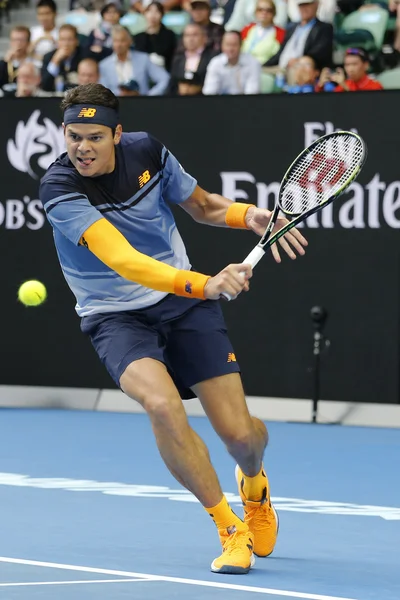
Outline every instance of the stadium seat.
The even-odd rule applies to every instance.
[[[384,72],[377,76],[377,80],[383,85],[384,89],[400,89],[400,68],[394,68],[396,69],[391,69]]]
[[[368,52],[378,52],[381,50],[388,21],[388,11],[379,7],[354,11],[344,19],[340,29],[335,34],[335,38],[336,44],[343,48],[347,48],[356,46],[364,48]]]
[[[162,21],[165,27],[173,31],[178,36],[182,34],[185,27],[190,21],[190,17],[189,13],[185,11],[175,12],[172,11],[164,15]]]
[[[275,76],[271,74],[267,73],[262,73],[261,76],[261,93],[264,94],[270,94],[274,92],[275,88]]]
[[[96,28],[101,21],[101,15],[97,12],[90,12],[79,10],[74,10],[67,13],[60,18],[57,19],[57,24],[58,28],[61,24],[69,24],[75,26],[77,29],[79,34],[86,36],[88,36],[92,30]]]
[[[145,31],[147,27],[147,22],[144,16],[139,13],[133,12],[127,12],[120,20],[120,24],[125,27],[129,30],[132,36]]]

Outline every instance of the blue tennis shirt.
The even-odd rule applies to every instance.
[[[191,268],[185,247],[168,204],[179,204],[191,196],[197,184],[196,180],[186,173],[176,158],[157,140],[145,132],[123,133],[120,142],[116,147],[116,166],[112,173],[93,178],[81,176],[65,153],[52,163],[41,181],[39,195],[47,217],[53,229],[55,244],[63,274],[76,299],[76,310],[79,316],[118,311],[134,310],[150,306],[164,298],[167,294],[144,287],[122,277],[103,263],[87,248],[79,244],[79,240],[87,229],[100,218],[106,218],[121,232],[135,249],[151,257],[177,268],[186,270]]]

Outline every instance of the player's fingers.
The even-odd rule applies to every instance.
[[[246,280],[252,277],[252,266],[249,264],[243,264],[239,265],[239,272],[242,276]]]
[[[282,262],[281,261],[281,259],[278,247],[276,243],[271,246],[271,250],[274,260],[278,263]]]
[[[290,232],[291,236],[292,234],[302,246],[308,246],[308,242],[306,239],[300,232],[297,228],[293,228]]]
[[[240,294],[244,287],[246,283],[246,281],[242,275],[236,274],[230,274],[225,278],[221,284],[221,292],[227,293],[231,296],[235,297]]]
[[[296,259],[296,255],[295,253],[284,237],[281,237],[279,240],[279,244],[280,244],[282,248],[291,259]]]
[[[304,255],[305,254],[305,250],[303,246],[301,244],[291,232],[289,232],[284,236],[286,239],[300,255]]]
[[[252,268],[250,264],[232,264],[227,267],[227,271],[231,277],[235,278],[235,280],[240,281],[244,285],[245,280],[249,279],[252,275]]]

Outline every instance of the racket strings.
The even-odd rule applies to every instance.
[[[324,139],[309,152],[304,154],[293,166],[282,189],[280,200],[280,205],[284,212],[295,215],[303,213],[323,203],[340,191],[361,164],[364,152],[363,143],[358,137],[347,134],[340,134]]]

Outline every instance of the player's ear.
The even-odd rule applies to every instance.
[[[63,121],[62,125],[64,136],[66,132],[66,128],[64,123]]]
[[[121,124],[118,124],[115,131],[114,138],[114,145],[120,144],[119,143],[121,138],[122,132],[122,128]]]

